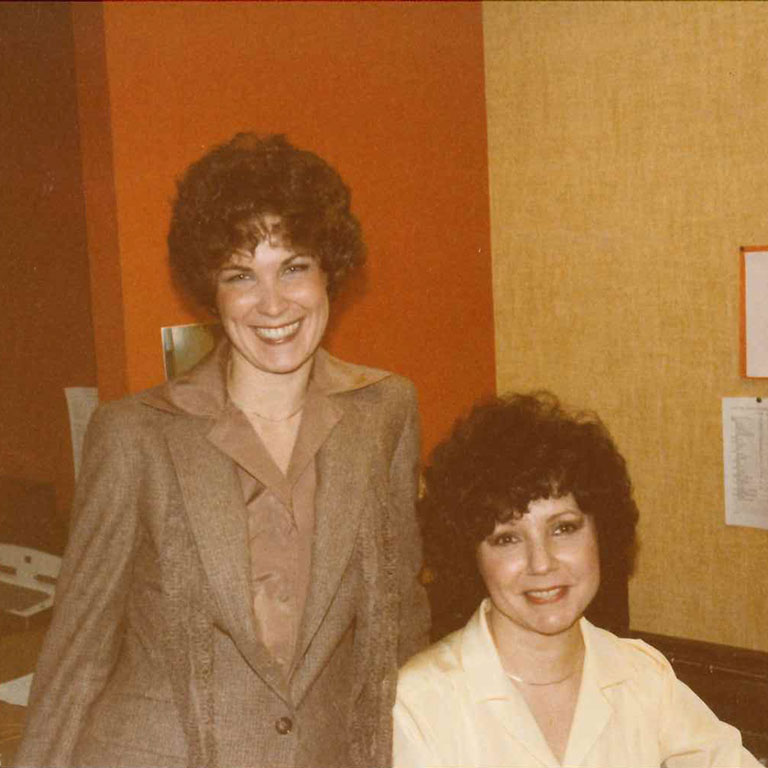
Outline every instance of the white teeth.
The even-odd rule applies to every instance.
[[[256,334],[260,337],[271,341],[280,340],[288,337],[295,333],[298,329],[301,321],[297,320],[291,324],[279,327],[255,327]]]
[[[546,599],[554,596],[560,591],[561,587],[556,587],[546,590],[529,590],[528,594],[536,598],[541,599]]]

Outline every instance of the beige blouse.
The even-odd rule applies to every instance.
[[[739,732],[716,717],[703,701],[678,679],[662,654],[640,640],[622,639],[581,619],[580,625],[585,644],[584,668],[576,709],[562,766],[590,768],[760,768],[760,763],[742,746]],[[394,768],[432,768],[451,766],[466,768],[557,768],[561,765],[551,752],[521,693],[505,674],[487,627],[487,599],[465,626],[411,659],[400,671],[394,715]]]

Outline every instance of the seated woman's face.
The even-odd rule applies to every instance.
[[[318,262],[312,255],[297,251],[273,238],[267,236],[252,250],[235,251],[219,269],[216,279],[216,300],[223,327],[239,358],[259,370],[270,373],[291,373],[310,361],[324,334],[329,314],[326,276]],[[267,227],[277,217],[264,216]]]
[[[552,635],[567,631],[582,615],[596,594],[600,580],[599,556],[596,530],[592,517],[582,512],[572,495],[562,497],[541,499],[531,502],[526,513],[519,518],[496,524],[494,531],[477,548],[478,566],[490,596],[495,619],[511,623],[509,629]]]

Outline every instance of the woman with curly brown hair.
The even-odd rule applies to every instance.
[[[421,556],[413,508],[418,456],[418,419],[413,385],[396,375],[339,361],[320,348],[329,315],[329,298],[365,255],[359,224],[350,209],[350,193],[336,171],[314,153],[297,149],[281,137],[240,134],[191,165],[179,182],[168,239],[171,267],[178,284],[220,317],[225,337],[212,354],[191,371],[159,387],[99,408],[89,427],[69,541],[57,592],[55,613],[35,677],[27,728],[18,756],[18,765],[322,767],[387,765],[391,758],[391,716],[397,665],[424,644],[428,619],[425,598],[416,578]]]
[[[434,452],[421,505],[427,565],[433,573],[435,592],[446,595],[444,609],[455,619],[472,614],[465,626],[411,659],[400,672],[395,709],[394,763],[397,768],[581,766],[593,768],[705,767],[760,766],[742,746],[739,731],[721,722],[676,676],[663,656],[642,641],[622,639],[583,618],[604,582],[631,574],[638,516],[625,463],[603,424],[594,415],[567,412],[550,393],[498,397],[475,407]]]

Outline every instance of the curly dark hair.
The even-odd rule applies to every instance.
[[[203,306],[213,309],[215,302],[215,273],[233,250],[243,247],[253,248],[265,235],[257,219],[267,213],[281,217],[280,233],[291,246],[305,249],[317,258],[327,277],[329,294],[333,295],[349,271],[365,262],[365,249],[358,220],[350,210],[350,192],[335,169],[314,153],[294,147],[281,135],[260,136],[253,133],[239,133],[229,142],[216,147],[187,168],[177,184],[177,195],[173,205],[168,241],[171,268],[175,281]]]
[[[496,523],[523,516],[532,500],[572,495],[583,512],[593,517],[597,532],[601,571],[601,586],[587,616],[615,631],[626,631],[629,618],[611,609],[611,592],[622,591],[626,606],[626,581],[633,571],[638,513],[625,463],[602,421],[592,412],[567,412],[552,393],[543,391],[490,398],[475,405],[467,417],[457,420],[449,437],[435,448],[424,476],[424,491],[418,505],[424,539],[425,573],[433,611],[433,635],[437,637],[464,624],[487,592],[476,564],[477,545],[493,531]]]

